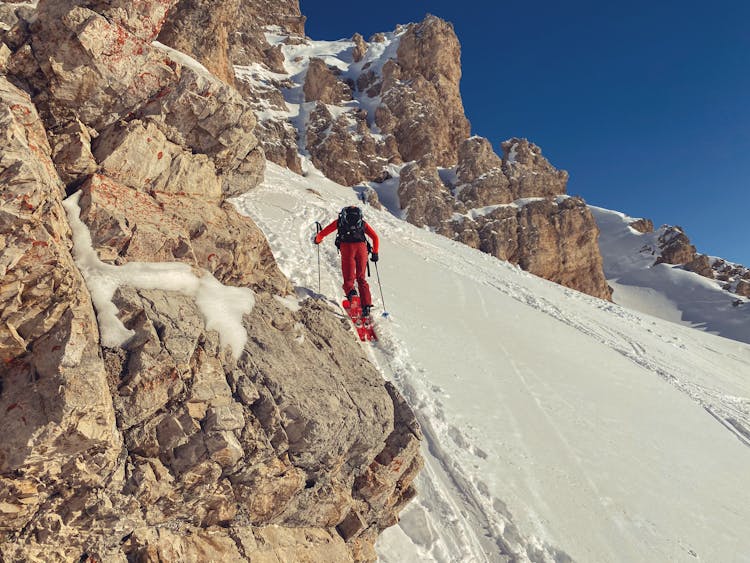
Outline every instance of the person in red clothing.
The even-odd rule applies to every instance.
[[[370,289],[366,277],[368,250],[372,252],[371,258],[373,262],[378,262],[379,239],[372,227],[363,220],[362,210],[354,205],[342,209],[338,218],[317,233],[314,242],[319,245],[324,238],[337,230],[336,244],[340,251],[344,293],[349,299],[357,294],[354,288],[355,279],[358,285],[363,316],[368,316],[372,305],[372,299]],[[367,241],[366,236],[372,240],[371,249]]]

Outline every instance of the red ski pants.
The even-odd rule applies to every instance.
[[[360,301],[363,306],[368,305],[372,305],[372,300],[369,285],[366,279],[366,275],[368,256],[367,244],[364,242],[342,242],[340,245],[342,272],[343,276],[343,289],[346,296],[354,288],[355,278],[359,289]]]

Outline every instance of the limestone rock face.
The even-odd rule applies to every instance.
[[[558,200],[538,199],[522,205],[499,205],[486,214],[477,216],[472,219],[464,217],[454,220],[450,225],[454,238],[478,248],[501,259],[517,264],[527,271],[573,289],[607,300],[611,299],[611,292],[604,277],[602,261],[597,242],[599,232],[592,214],[581,198],[563,198]]]
[[[645,234],[654,232],[654,225],[652,220],[648,219],[639,219],[630,223],[629,226],[639,232]]]
[[[407,164],[401,171],[398,196],[405,213],[405,217],[410,223],[420,226],[432,226],[438,228],[452,217],[455,205],[447,188],[443,183],[433,162],[426,158],[418,162]]]
[[[125,30],[129,33],[146,42],[154,40],[158,34],[164,22],[167,13],[179,0],[139,0],[134,2],[127,0],[39,0],[38,7],[38,13],[43,12],[51,17],[63,17],[76,7],[80,7],[102,15],[109,21]]]
[[[479,137],[472,137],[467,139],[459,146],[458,163],[456,170],[456,176],[458,181],[457,198],[470,207],[482,207],[487,205],[511,203],[515,199],[511,190],[511,184],[503,169],[503,161],[494,151],[490,143],[487,139]]]
[[[240,0],[240,8],[229,36],[230,46],[230,60],[236,65],[246,65],[259,61],[274,70],[283,70],[278,68],[278,53],[268,42],[264,34],[266,26],[277,26],[282,34],[298,37],[305,37],[304,27],[305,19],[300,10],[299,0]]]
[[[154,122],[171,142],[208,156],[220,172],[225,196],[245,191],[259,182],[263,171],[263,157],[252,131],[255,124],[253,112],[236,91],[209,74],[176,61],[171,56],[99,14],[81,6],[66,11],[56,3],[40,3],[36,21],[32,26],[31,53],[39,68],[25,77],[40,93],[35,101],[42,109],[46,120],[58,124],[82,124],[92,136],[121,120],[141,119]],[[83,166],[81,172],[88,172],[89,168]]]
[[[560,284],[603,299],[611,299],[611,293],[603,274],[603,267],[597,244],[598,232],[594,218],[583,200],[579,198],[567,198],[556,204],[549,200],[534,201],[522,207],[519,219],[519,264],[525,270]]]
[[[319,103],[311,113],[306,137],[308,150],[316,167],[326,172],[326,176],[343,185],[353,185],[371,179],[382,182],[385,178],[385,166],[389,163],[396,163],[400,162],[394,140],[392,136],[376,140],[368,129],[365,111],[347,112],[335,119],[325,104]],[[361,158],[364,153],[370,156],[365,159]]]
[[[714,278],[714,271],[711,265],[711,262],[707,255],[697,254],[694,258],[685,264],[685,269],[697,273],[703,277]]]
[[[28,525],[42,536],[53,532],[55,520],[42,506],[59,506],[77,492],[95,502],[98,489],[118,479],[115,473],[122,446],[107,385],[107,373],[100,355],[96,317],[85,284],[70,254],[70,232],[63,208],[64,187],[55,171],[45,130],[29,97],[2,77],[0,81],[2,148],[0,152],[0,193],[3,203],[0,213],[0,328],[0,422],[5,431],[0,446],[0,546],[4,546]],[[68,515],[71,520],[83,506],[70,505]]]
[[[316,58],[311,58],[303,87],[306,102],[314,101],[318,101],[324,104],[339,104],[346,101],[351,100],[352,95],[351,90],[345,83],[338,79],[337,74],[329,67],[325,63],[322,59]]]
[[[216,76],[228,84],[234,85],[234,70],[229,58],[229,34],[238,16],[241,0],[180,0],[169,14],[158,36],[159,41],[195,58]]]
[[[680,264],[684,264],[692,262],[696,256],[696,248],[691,244],[689,239],[680,227],[669,227],[659,236],[659,245],[661,249],[661,254],[655,263]]]
[[[291,288],[276,266],[268,244],[261,232],[248,218],[240,216],[230,204],[210,205],[186,195],[152,191],[147,192],[127,187],[108,176],[94,175],[82,185],[81,216],[91,229],[94,248],[102,261],[119,265],[133,261],[183,262],[210,272],[225,285],[258,287],[281,294],[287,293]],[[135,211],[138,215],[137,221],[132,218]]]
[[[277,79],[268,77],[267,73],[255,66],[236,67],[237,77],[237,87],[249,104],[260,115],[269,110],[283,115],[288,109],[281,89],[290,89],[294,87],[293,83],[283,74]],[[300,132],[288,121],[283,119],[263,118],[259,119],[254,132],[268,160],[302,174],[299,142]]]
[[[0,421],[7,434],[0,447],[0,559],[4,561],[262,561],[266,560],[375,561],[374,541],[414,494],[412,482],[421,466],[419,428],[408,406],[374,369],[344,322],[318,301],[297,303],[260,230],[225,201],[228,196],[256,186],[263,174],[263,156],[253,132],[256,122],[251,108],[234,89],[188,60],[151,43],[174,1],[112,2],[41,2],[33,17],[6,33],[5,67],[13,81],[34,93],[33,98],[0,76],[2,136],[0,159]],[[92,283],[93,257],[77,265],[73,258],[73,235],[62,199],[74,191],[97,258],[115,273],[144,262],[183,262],[198,276],[213,275],[221,284],[252,289],[254,305],[241,321],[247,343],[238,350],[228,347],[214,325],[208,325],[199,303],[164,277],[139,287],[117,273],[111,304],[131,336],[118,347],[102,346],[99,321],[89,291],[101,302],[101,287]],[[206,6],[197,2],[184,5],[187,13],[170,21],[193,21]],[[72,218],[78,213],[66,203]]]
[[[469,207],[481,207],[491,205],[506,204],[522,198],[551,197],[565,193],[568,176],[567,172],[555,168],[542,156],[541,149],[526,139],[513,138],[502,143],[503,153],[502,159],[495,154],[488,140],[480,137],[470,137],[459,146],[459,160],[456,168],[457,186],[457,197]]]
[[[533,197],[549,197],[566,193],[568,175],[566,171],[555,169],[543,156],[540,148],[524,139],[513,138],[502,143],[502,148],[504,153],[503,160],[505,165],[504,170],[509,180],[514,199]]]
[[[383,81],[379,92],[382,97],[382,103],[376,115],[376,123],[385,134],[394,134],[402,160],[406,162],[418,159],[430,153],[441,166],[452,166],[457,160],[459,144],[469,136],[470,126],[464,114],[459,85],[461,75],[460,56],[460,45],[451,24],[433,16],[428,16],[423,22],[409,27],[400,40],[397,59],[386,64],[383,70]]]
[[[497,257],[511,262],[536,275],[603,299],[611,299],[611,291],[607,285],[597,241],[599,231],[592,214],[580,198],[565,198],[553,199],[552,195],[565,193],[567,173],[551,166],[536,146],[523,139],[512,139],[503,143],[504,157],[500,159],[487,139],[472,136],[459,146],[458,162],[452,177],[442,177],[434,161],[428,157],[404,167],[401,172],[398,196],[407,220],[419,226],[430,226],[440,233]],[[513,203],[525,198],[537,200],[529,202]]]

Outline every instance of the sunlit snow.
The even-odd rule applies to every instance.
[[[582,562],[750,561],[750,480],[750,346],[656,318],[552,284],[481,252],[408,224],[387,212],[365,207],[365,217],[381,237],[379,272],[390,318],[377,318],[378,343],[364,345],[385,378],[393,381],[413,407],[424,429],[426,467],[418,481],[419,495],[404,512],[399,525],[384,532],[376,548],[383,563],[490,561],[565,561],[569,557]],[[268,236],[279,265],[296,286],[300,297],[317,294],[318,276],[315,248],[310,241],[315,221],[328,222],[343,205],[357,203],[357,191],[328,182],[308,163],[309,174],[305,178],[269,163],[265,183],[234,201],[239,210],[252,216]],[[332,243],[321,245],[322,289],[333,311],[341,315],[339,258]],[[382,308],[374,277],[376,307]]]

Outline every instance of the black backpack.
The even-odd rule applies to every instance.
[[[341,242],[366,242],[363,215],[361,209],[355,206],[350,206],[342,209],[339,215],[337,224],[338,230],[336,241],[337,248]]]

